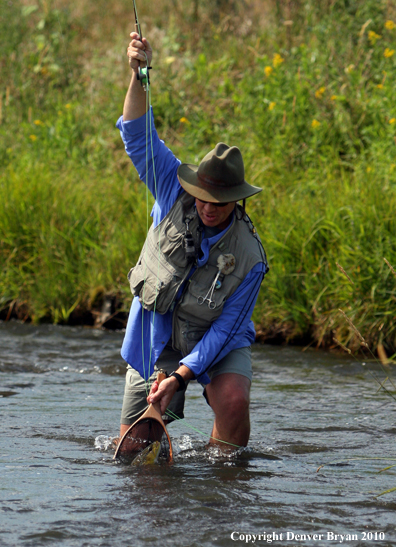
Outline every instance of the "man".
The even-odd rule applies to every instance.
[[[120,431],[121,437],[150,404],[159,401],[162,415],[167,413],[168,423],[175,417],[183,417],[184,395],[189,381],[195,379],[205,385],[204,394],[215,415],[210,442],[246,447],[250,435],[249,396],[252,374],[250,346],[255,337],[251,316],[263,278],[268,269],[265,253],[255,229],[241,206],[235,203],[262,191],[244,181],[244,166],[239,149],[220,143],[207,154],[199,166],[182,164],[160,140],[153,126],[152,112],[147,112],[146,92],[138,79],[139,66],[151,65],[152,50],[147,40],[132,32],[127,52],[133,76],[124,102],[123,116],[117,121],[126,149],[140,176],[154,196],[153,222],[138,262],[128,275],[134,297],[121,353],[128,365]],[[159,385],[155,380],[156,369],[165,369],[171,375]],[[149,381],[153,383],[149,395],[146,390]]]

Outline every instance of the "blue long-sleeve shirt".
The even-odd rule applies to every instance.
[[[210,382],[207,371],[232,350],[251,345],[255,339],[255,332],[251,317],[262,280],[266,272],[266,264],[260,263],[255,265],[231,297],[225,302],[221,316],[213,322],[210,328],[190,353],[179,362],[188,367],[200,382],[206,384]],[[117,122],[117,126],[120,131],[128,155],[131,159],[141,179],[156,199],[151,214],[155,227],[166,216],[183,190],[178,181],[177,172],[180,162],[159,138],[154,126],[152,111],[147,115],[135,120],[124,122],[121,116]],[[124,360],[135,369],[147,380],[153,372],[154,366],[163,349],[170,340],[172,332],[172,311],[163,315],[143,309],[137,296],[132,302],[121,353]],[[212,237],[203,237],[201,245],[203,256],[198,260],[197,267],[203,267],[208,260],[210,248],[220,239],[229,228]]]

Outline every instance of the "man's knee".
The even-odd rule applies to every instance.
[[[231,420],[243,418],[249,413],[249,403],[250,381],[243,377],[235,378],[231,381],[225,375],[216,377],[212,383],[207,386],[207,392],[209,403],[216,415],[227,415]]]
[[[238,392],[234,392],[228,396],[224,403],[224,412],[229,416],[230,420],[237,420],[249,413],[249,396],[243,390]]]

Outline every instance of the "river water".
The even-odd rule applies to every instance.
[[[252,434],[248,449],[226,456],[204,449],[212,422],[211,411],[203,399],[200,386],[193,382],[188,388],[185,420],[171,425],[169,429],[175,455],[174,462],[136,468],[114,463],[109,443],[118,432],[125,368],[119,353],[123,333],[83,328],[26,325],[14,322],[0,324],[0,546],[60,546],[169,545],[176,546],[287,545],[396,545],[396,491],[377,497],[379,493],[396,486],[396,468],[378,472],[395,463],[395,401],[384,392],[377,393],[377,385],[371,374],[384,378],[376,364],[363,365],[358,360],[311,349],[255,345],[253,349],[254,371],[251,400]]]

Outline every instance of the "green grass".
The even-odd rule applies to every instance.
[[[254,318],[262,339],[311,340],[318,345],[332,345],[333,336],[355,351],[360,342],[337,309],[342,308],[373,348],[381,341],[390,356],[396,351],[395,315],[396,279],[384,258],[396,267],[396,109],[394,101],[396,82],[396,10],[388,3],[375,0],[302,1],[287,5],[263,0],[242,4],[159,0],[154,3],[137,2],[143,32],[153,44],[152,99],[159,134],[183,161],[196,163],[219,140],[240,146],[245,159],[247,180],[264,188],[261,194],[248,202],[248,210],[264,242],[271,268],[260,295]],[[127,310],[131,299],[125,275],[137,257],[147,228],[146,194],[126,156],[114,122],[120,114],[129,76],[125,51],[133,24],[132,4],[123,0],[94,2],[33,1],[2,2],[0,13],[1,50],[0,199],[0,307],[6,317],[11,303],[20,317],[64,323],[99,306],[105,293],[117,295],[121,310]],[[349,274],[352,284],[337,266],[337,262]]]

